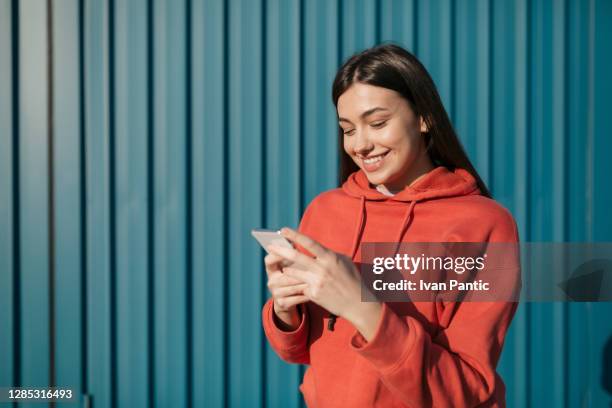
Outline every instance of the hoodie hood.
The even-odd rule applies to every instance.
[[[393,196],[386,196],[371,186],[363,170],[352,173],[342,186],[342,190],[348,195],[359,199],[361,203],[359,213],[356,217],[359,221],[353,237],[351,255],[354,261],[359,246],[365,225],[366,213],[365,201],[392,201],[409,203],[402,221],[396,234],[396,252],[406,232],[409,228],[413,218],[415,205],[420,201],[450,197],[480,194],[475,178],[466,170],[459,168],[452,171],[443,166],[438,166],[430,171],[408,186]]]
[[[409,202],[420,201],[428,199],[476,194],[480,194],[476,181],[472,175],[466,170],[458,168],[452,171],[443,166],[438,166],[427,173],[407,187],[393,196],[386,196],[371,186],[363,170],[356,171],[349,176],[347,180],[342,186],[343,191],[350,196],[367,200],[378,201],[396,201]]]

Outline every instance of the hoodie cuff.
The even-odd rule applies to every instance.
[[[419,328],[413,319],[409,317],[405,320],[401,318],[385,303],[383,303],[382,315],[380,319],[373,338],[368,342],[357,330],[351,338],[350,343],[351,349],[370,361],[379,371],[384,372],[392,371],[404,362],[413,348],[419,331]]]
[[[300,312],[300,324],[294,331],[286,331],[282,330],[277,326],[272,299],[269,299],[264,306],[262,312],[263,327],[265,333],[272,345],[281,350],[289,351],[304,346],[305,339],[308,335],[308,315],[305,310],[307,305],[301,304],[298,308]]]

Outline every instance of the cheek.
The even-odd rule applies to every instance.
[[[343,139],[343,147],[345,152],[350,156],[354,155],[353,154],[353,152],[352,143],[351,143],[349,138],[345,137]]]
[[[384,133],[380,134],[378,140],[380,144],[388,148],[393,150],[399,154],[404,154],[409,151],[413,149],[413,138],[404,128],[394,129],[389,128]]]
[[[419,153],[420,146],[419,145],[419,140],[420,134],[416,135],[408,133],[406,129],[401,129],[401,130],[382,135],[380,142],[392,150],[393,156],[393,168],[402,168],[412,163]]]

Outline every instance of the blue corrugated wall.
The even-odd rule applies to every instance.
[[[389,39],[415,52],[431,72],[465,147],[497,199],[515,214],[524,241],[612,241],[612,104],[612,1],[602,0],[513,0],[379,0],[375,1],[325,0],[0,0],[0,385],[44,386],[51,383],[75,388],[94,408],[127,407],[245,406],[298,407],[301,368],[282,363],[267,345],[260,326],[260,307],[267,296],[260,250],[249,235],[250,227],[296,225],[306,204],[319,192],[334,187],[337,172],[335,112],[330,97],[332,80],[339,63],[354,52]],[[604,384],[611,376],[612,362],[603,355],[612,340],[612,304],[522,303],[509,333],[499,368],[507,384],[508,406],[606,407],[612,399]]]

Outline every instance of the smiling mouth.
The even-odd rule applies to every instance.
[[[388,152],[384,152],[384,153],[374,156],[362,159],[364,163],[371,164],[371,163],[375,163],[383,158]]]
[[[378,169],[382,164],[383,160],[387,155],[389,151],[384,152],[384,153],[369,157],[366,158],[362,157],[361,160],[362,164],[363,162],[363,166],[366,171],[374,171]]]

